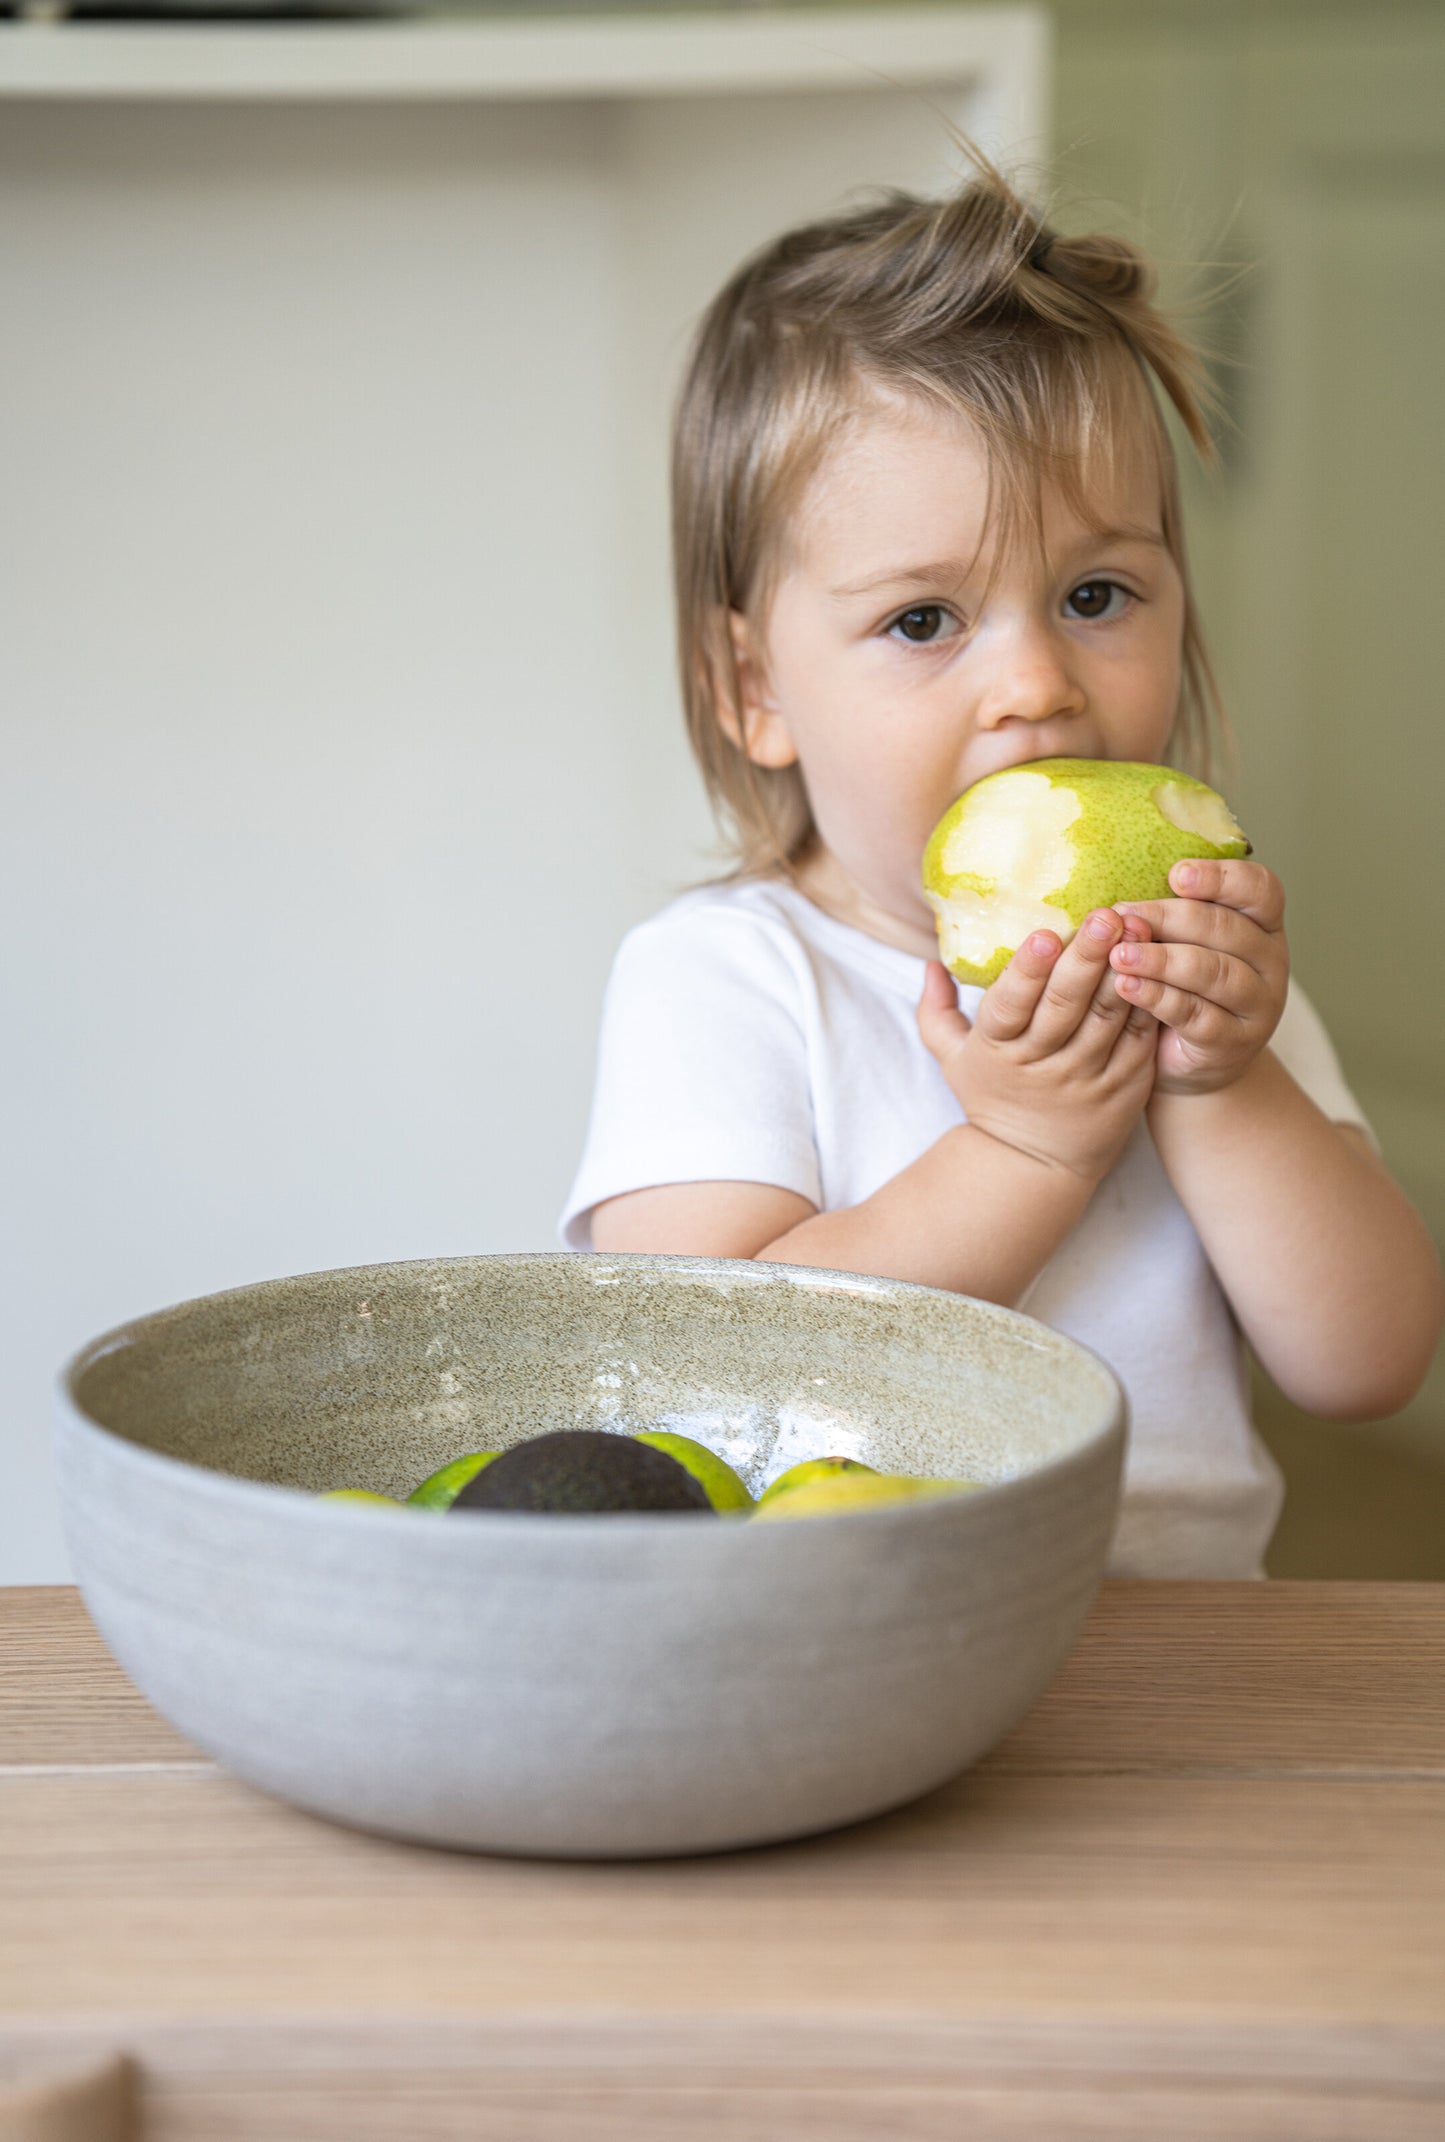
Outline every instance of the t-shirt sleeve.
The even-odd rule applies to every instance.
[[[604,998],[592,1108],[582,1161],[559,1224],[559,1238],[568,1249],[591,1248],[591,1210],[606,1198],[661,1184],[720,1180],[757,1181],[793,1191],[822,1206],[805,1028],[806,954],[765,918],[738,909],[683,904],[630,932],[618,952]]]
[[[1346,1081],[1336,1053],[1318,1013],[1301,988],[1291,978],[1284,1012],[1271,1042],[1272,1051],[1303,1090],[1332,1121],[1359,1125],[1378,1151],[1378,1140]]]

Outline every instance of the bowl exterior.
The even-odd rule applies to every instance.
[[[789,1525],[684,1516],[565,1518],[336,1507],[291,1488],[236,1478],[155,1451],[99,1425],[63,1396],[58,1441],[63,1507],[79,1584],[98,1629],[145,1697],[231,1772],[293,1803],[353,1825],[445,1846],[554,1857],[641,1857],[722,1850],[812,1833],[880,1812],[942,1783],[993,1745],[1040,1695],[1079,1634],[1102,1575],[1117,1506],[1124,1440],[1123,1405],[1081,1449],[992,1489]]]
[[[682,1518],[598,1521],[495,1516],[436,1521],[438,1554],[418,1573],[415,1513],[352,1513],[344,1527],[291,1492],[193,1477],[74,1420],[61,1431],[70,1541],[86,1604],[113,1653],[154,1706],[230,1771],[283,1798],[348,1823],[438,1844],[559,1857],[697,1853],[802,1835],[883,1811],[941,1783],[985,1752],[1030,1708],[1075,1642],[1100,1581],[1115,1509],[1117,1452],[1106,1449],[1017,1489],[756,1531]]]

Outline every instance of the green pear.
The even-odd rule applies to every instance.
[[[753,1521],[785,1521],[826,1516],[973,1491],[981,1484],[975,1482],[879,1475],[860,1472],[813,1479],[770,1502],[761,1498]]]
[[[923,858],[923,889],[936,914],[940,957],[958,981],[991,984],[1031,932],[1046,928],[1068,943],[1090,910],[1118,903],[1171,897],[1167,873],[1177,861],[1247,856],[1249,843],[1220,796],[1206,784],[1166,767],[1134,762],[1056,758],[1010,768],[978,781],[952,804],[933,831]]]
[[[813,1483],[849,1476],[879,1477],[875,1469],[857,1460],[840,1456],[830,1456],[819,1459],[799,1462],[781,1474],[762,1492],[758,1504],[760,1508]]]
[[[403,1507],[396,1498],[369,1491],[350,1489],[340,1489],[321,1493],[317,1499],[343,1503],[366,1505],[380,1505],[396,1508]]]
[[[715,1510],[723,1514],[751,1510],[753,1499],[745,1484],[732,1467],[701,1442],[682,1434],[664,1431],[638,1431],[631,1439],[651,1446],[673,1458],[699,1482]]]
[[[450,1461],[423,1480],[405,1499],[409,1505],[441,1510],[448,1509],[461,1489],[500,1453],[494,1452],[469,1453]]]

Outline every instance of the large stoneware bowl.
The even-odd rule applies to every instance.
[[[880,1812],[939,1784],[985,1751],[1034,1703],[1074,1642],[1099,1584],[1116,1510],[1124,1435],[1120,1387],[1092,1354],[1023,1315],[917,1286],[761,1263],[555,1253],[394,1264],[269,1282],[173,1307],[97,1339],[66,1373],[59,1448],[65,1517],[78,1580],[97,1626],[142,1693],[185,1734],[238,1776],[303,1807],[363,1827],[453,1847],[551,1856],[640,1856],[714,1851],[810,1833]],[[682,1429],[727,1456],[755,1491],[801,1458],[852,1454],[885,1471],[980,1479],[986,1491],[779,1523],[691,1514],[565,1516],[409,1509],[316,1500],[341,1484],[401,1496],[450,1457],[573,1426]]]

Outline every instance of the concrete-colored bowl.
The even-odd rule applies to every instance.
[[[278,1280],[195,1301],[135,1321],[86,1347],[64,1377],[59,1453],[67,1532],[86,1605],[116,1656],[151,1703],[229,1770],[288,1801],[348,1823],[443,1845],[548,1856],[640,1856],[710,1851],[815,1832],[890,1808],[942,1782],[988,1749],[1034,1702],[1073,1645],[1100,1581],[1117,1504],[1125,1426],[1119,1385],[1095,1356],[1026,1316],[930,1289],[802,1268],[732,1261],[556,1253],[397,1264]],[[401,1496],[450,1457],[578,1423],[621,1431],[661,1424],[691,1433],[729,1457],[755,1491],[802,1457],[853,1454],[886,1471],[979,1478],[987,1491],[774,1525],[704,1514],[556,1516],[432,1512],[317,1501],[315,1491],[348,1484]]]

